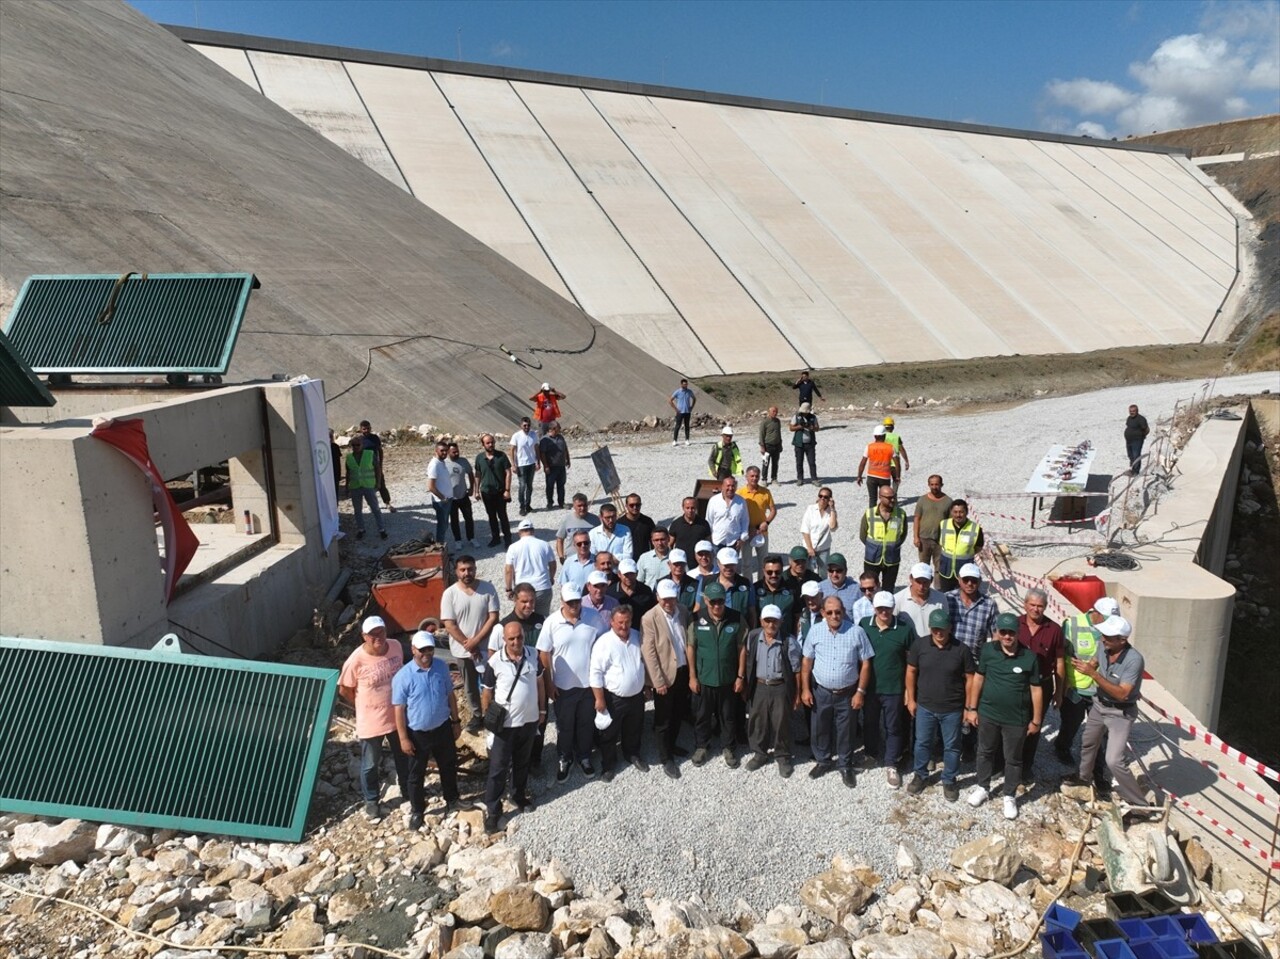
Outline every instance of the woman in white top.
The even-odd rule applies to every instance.
[[[801,520],[800,531],[804,546],[807,552],[811,568],[820,573],[825,573],[827,558],[832,545],[832,533],[838,529],[838,517],[831,488],[823,486],[818,491],[816,503],[808,506]]]

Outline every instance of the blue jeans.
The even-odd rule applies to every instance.
[[[382,745],[385,737],[391,751],[402,796],[407,800],[410,796],[409,785],[409,757],[401,751],[397,732],[393,732],[383,736],[361,739],[361,758],[360,781],[362,794],[365,801],[378,801],[381,790],[381,775]]]
[[[944,761],[941,779],[944,784],[955,784],[960,760],[960,743],[963,712],[959,710],[947,712],[933,712],[917,704],[915,722],[914,774],[922,779],[927,778],[927,768],[935,736],[940,734],[943,745]]]
[[[1141,439],[1136,441],[1126,440],[1126,451],[1131,470],[1136,474],[1140,469],[1140,461],[1145,440]]]
[[[438,544],[447,542],[449,522],[453,507],[453,500],[439,500],[431,503],[435,516],[435,540]]]
[[[349,490],[351,498],[357,528],[360,532],[364,531],[363,507],[367,502],[374,517],[377,528],[381,533],[385,529],[381,510],[378,500],[376,488],[358,488]]]
[[[852,706],[852,691],[843,695],[836,695],[830,690],[815,682],[813,686],[814,705],[811,716],[811,748],[815,761],[822,763],[832,763],[834,754],[837,765],[843,769],[852,768],[853,736],[856,724],[855,712]]]

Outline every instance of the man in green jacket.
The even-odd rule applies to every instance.
[[[748,626],[738,612],[727,607],[725,589],[719,581],[712,581],[703,589],[703,609],[692,618],[687,630],[686,654],[689,670],[689,687],[692,694],[695,718],[695,750],[691,761],[700,767],[709,760],[712,737],[718,722],[723,745],[722,758],[731,769],[740,765],[733,749],[738,735],[738,715],[737,700],[744,688],[740,657]]]

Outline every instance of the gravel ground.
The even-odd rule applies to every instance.
[[[1036,786],[1023,800],[1023,817],[1011,825],[1000,817],[998,801],[977,809],[945,802],[936,783],[917,799],[888,787],[882,769],[863,771],[853,791],[832,774],[814,783],[806,777],[811,761],[800,751],[795,777],[782,781],[772,764],[754,773],[726,768],[718,756],[701,769],[684,763],[682,780],[671,782],[656,768],[646,775],[627,768],[612,784],[585,781],[577,770],[564,786],[555,785],[551,727],[542,775],[533,782],[538,809],[513,819],[518,840],[536,857],[560,856],[582,884],[604,889],[621,882],[633,894],[647,890],[675,898],[700,893],[709,903],[729,909],[739,896],[760,910],[795,899],[797,886],[843,850],[855,850],[888,877],[898,841],[911,839],[927,868],[941,866],[954,846],[994,830],[1024,829],[1045,815],[1043,786]],[[948,492],[1020,492],[1049,445],[1092,440],[1098,450],[1092,473],[1109,475],[1125,468],[1122,427],[1129,403],[1138,403],[1154,429],[1175,405],[1205,389],[1201,381],[1123,387],[1078,396],[1049,398],[995,411],[963,414],[914,410],[895,415],[913,465],[899,491],[907,505],[923,492],[930,472],[941,472]],[[690,447],[671,447],[669,438],[607,437],[624,489],[641,492],[645,512],[661,523],[678,514],[680,500],[703,474],[710,435],[698,436]],[[867,495],[853,483],[857,462],[879,416],[827,410],[823,425],[848,425],[820,435],[818,471],[833,489],[842,519],[834,546],[858,564],[857,523]],[[392,543],[430,530],[430,512],[418,494],[427,450],[392,450],[388,454],[389,480],[399,511],[387,518]],[[796,487],[793,464],[784,450],[781,485],[773,487],[780,514],[773,527],[772,549],[794,546],[801,512],[816,496],[815,486]],[[1211,388],[1214,396],[1279,389],[1280,377],[1267,373],[1219,379]],[[502,583],[500,550],[476,549],[482,578]],[[1036,779],[1050,782],[1063,772],[1045,743],[1036,764]],[[570,494],[589,475],[592,490],[599,491],[579,440],[582,460],[571,474]],[[551,539],[560,514],[533,513],[541,536]],[[1027,513],[1029,502],[1009,499],[991,507],[1015,515]],[[754,452],[754,423],[738,427],[745,454]],[[1026,530],[1020,522],[983,520],[993,532]],[[351,546],[371,557],[384,547],[375,539]],[[973,782],[972,765],[961,768],[961,790]],[[649,724],[645,727],[646,759],[655,760]],[[488,532],[481,509],[476,539],[484,543]],[[1070,555],[1081,546],[1040,546]],[[903,567],[916,559],[908,539]],[[686,728],[681,743],[691,748],[691,731]],[[1052,712],[1047,737],[1055,735]]]

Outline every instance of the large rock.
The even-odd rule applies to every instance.
[[[801,947],[808,944],[808,937],[799,927],[766,923],[755,927],[746,933],[746,938],[753,944],[761,959],[789,959],[796,954]]]
[[[797,959],[850,959],[850,945],[846,939],[834,938],[822,942],[809,944],[800,948],[797,954]]]
[[[448,911],[454,914],[461,922],[474,924],[481,923],[490,916],[490,903],[491,895],[482,889],[470,889],[463,892],[449,904]]]
[[[960,897],[985,916],[993,919],[999,917],[1011,918],[1026,914],[1030,909],[1026,901],[1004,885],[989,880],[961,891]],[[968,916],[979,920],[983,916]],[[965,915],[963,908],[960,914]]]
[[[873,888],[865,883],[853,870],[834,868],[809,878],[800,888],[800,900],[819,915],[834,923],[840,923],[845,916],[859,912],[873,896]]]
[[[919,855],[913,843],[908,840],[904,840],[898,844],[895,856],[895,863],[899,876],[910,876],[920,872],[922,868],[922,863]]]
[[[487,885],[494,890],[510,885],[525,882],[529,873],[525,851],[521,847],[500,843],[486,848],[473,845],[465,847],[448,857],[448,871],[451,875],[464,874],[472,882],[478,885]]]
[[[1022,859],[1003,835],[994,834],[973,841],[955,849],[950,858],[951,865],[976,879],[996,881],[1006,886],[1010,884],[1022,863]]]
[[[900,936],[879,933],[865,937],[852,943],[852,952],[855,959],[955,959],[955,950],[942,936],[934,931],[917,929]]]
[[[982,959],[994,953],[994,927],[991,922],[959,918],[954,918],[942,922],[939,932],[944,939],[955,947],[958,959]]]
[[[364,893],[354,889],[339,890],[331,896],[327,906],[327,918],[330,925],[348,922],[372,907],[369,899]]]
[[[680,905],[670,899],[645,899],[645,905],[650,914],[654,929],[660,937],[668,937],[676,935],[690,927],[687,917]]]
[[[95,854],[97,826],[77,819],[69,819],[50,824],[40,821],[19,824],[14,829],[10,850],[16,860],[43,865],[57,865],[68,860],[83,864]]]
[[[635,933],[634,928],[622,916],[610,915],[604,922],[603,930],[616,946],[621,949],[627,949],[633,945]]]
[[[110,856],[122,855],[137,856],[149,843],[149,835],[123,826],[103,823],[98,827],[95,836],[95,850]]]
[[[404,857],[403,864],[406,871],[412,873],[429,870],[445,861],[445,852],[433,836],[422,840],[414,843]]]
[[[596,928],[591,931],[583,947],[583,953],[584,959],[613,959],[616,953],[616,949],[610,936],[602,928]]]
[[[912,923],[922,902],[922,896],[919,890],[913,885],[905,885],[884,899],[884,908],[890,911],[905,924]]]
[[[315,921],[315,907],[309,904],[292,915],[273,945],[280,948],[305,950],[323,943],[325,935],[324,927]]]
[[[550,910],[547,900],[530,886],[522,884],[502,888],[491,896],[489,903],[489,910],[495,920],[517,931],[542,931],[550,918]]]
[[[494,949],[494,959],[554,959],[556,952],[552,935],[533,932],[522,932],[504,938]]]

